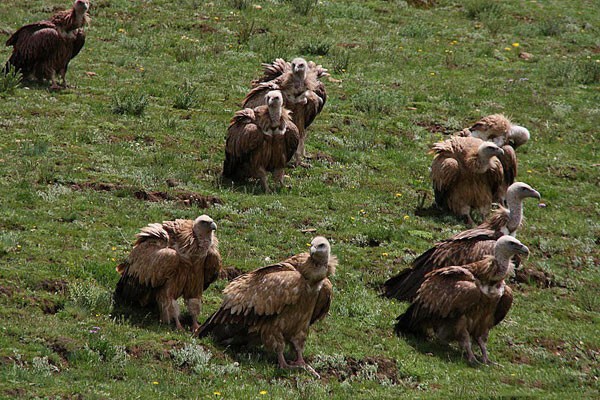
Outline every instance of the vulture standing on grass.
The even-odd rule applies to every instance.
[[[13,46],[13,52],[4,69],[7,73],[11,67],[22,73],[25,79],[34,78],[38,80],[46,79],[52,81],[51,89],[58,89],[62,87],[57,84],[57,75],[61,76],[63,89],[67,87],[66,78],[67,67],[71,59],[79,53],[85,42],[85,34],[83,27],[89,20],[88,14],[89,0],[76,0],[71,10],[58,12],[48,20],[26,25],[17,30],[6,42],[6,46]]]
[[[243,107],[255,107],[264,104],[264,94],[272,90],[279,90],[283,93],[284,106],[292,112],[293,123],[298,127],[300,138],[295,160],[298,165],[305,156],[304,144],[306,137],[306,130],[323,108],[326,101],[326,94],[325,87],[319,79],[330,74],[323,67],[312,62],[308,62],[301,58],[294,58],[290,64],[282,59],[278,58],[271,64],[264,64],[264,76],[252,82],[253,87],[243,101]]]
[[[523,217],[523,201],[527,198],[542,198],[538,192],[525,183],[517,182],[509,187],[507,194],[508,208],[500,207],[485,221],[475,228],[469,229],[440,242],[419,256],[412,262],[412,266],[402,271],[397,275],[387,280],[384,284],[384,296],[402,301],[413,301],[427,274],[431,271],[450,266],[468,264],[480,260],[486,256],[494,254],[494,248],[497,240],[504,235],[515,236],[516,230],[520,227]],[[515,262],[518,263],[518,257],[515,257]]]
[[[499,202],[504,195],[501,191],[504,180],[504,173],[502,165],[498,157],[503,155],[504,151],[493,143],[476,138],[454,136],[444,141],[434,144],[431,151],[434,155],[431,170],[436,205],[442,209],[448,209],[457,216],[464,217],[468,225],[473,226],[471,210],[476,208],[484,217],[488,213],[493,202]]]
[[[137,234],[137,240],[127,260],[116,268],[121,275],[114,296],[116,304],[127,304],[145,307],[157,303],[160,310],[160,320],[164,323],[169,323],[174,320],[177,329],[183,329],[179,317],[180,313],[177,299],[182,296],[192,317],[192,332],[199,328],[198,317],[201,307],[201,298],[204,290],[217,279],[221,268],[221,258],[218,248],[218,242],[214,232],[217,227],[213,220],[207,215],[202,215],[194,220],[179,219],[150,224]]]
[[[429,273],[420,289],[416,298],[406,311],[396,319],[395,331],[398,335],[407,333],[422,336],[433,335],[444,341],[458,341],[467,354],[467,359],[470,364],[475,364],[477,360],[472,350],[471,342],[476,341],[482,352],[482,363],[490,364],[486,346],[489,330],[503,320],[512,305],[512,292],[504,281],[513,268],[512,257],[518,254],[525,255],[529,254],[528,248],[511,236],[505,235],[496,242],[493,256],[487,256],[481,260],[466,265],[445,267]]]
[[[280,368],[304,367],[316,375],[316,372],[306,364],[303,358],[303,352],[310,325],[324,317],[328,311],[332,295],[332,285],[327,277],[334,274],[338,259],[330,253],[330,243],[323,237],[316,237],[311,242],[310,253],[304,253],[277,264],[261,268],[238,277],[225,288],[223,301],[220,307],[200,328],[196,333],[201,337],[210,335],[218,342],[225,345],[248,345],[262,343],[267,349],[276,353]],[[291,344],[296,354],[296,360],[292,362],[285,361],[284,352],[287,343]]]
[[[283,107],[283,99],[280,91],[270,91],[265,94],[266,104],[253,108],[249,108],[236,112],[229,126],[225,149],[225,159],[223,169],[223,176],[237,181],[252,177],[260,179],[263,189],[268,193],[267,172],[272,172],[275,180],[282,186],[285,166],[294,155],[299,143],[299,133],[297,128],[290,118],[289,111]]]

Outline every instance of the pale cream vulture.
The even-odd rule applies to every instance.
[[[297,255],[277,264],[261,268],[238,277],[225,288],[221,306],[200,328],[196,333],[201,337],[210,335],[218,342],[225,345],[240,345],[263,344],[267,349],[276,353],[280,368],[305,367],[315,374],[317,373],[304,362],[303,352],[310,325],[324,317],[328,312],[332,296],[332,286],[328,277],[334,274],[338,259],[331,254],[329,242],[323,237],[315,237],[311,243],[310,252]],[[292,362],[285,361],[284,353],[287,344],[291,344],[296,354],[296,360]]]
[[[490,329],[499,323],[507,314],[512,304],[512,290],[503,282],[512,270],[512,257],[518,254],[525,255],[529,254],[529,249],[516,239],[506,234],[496,242],[494,255],[472,263],[460,266],[452,266],[434,270],[428,274],[414,301],[405,312],[397,318],[395,329],[397,334],[414,334],[420,336],[434,336],[443,341],[458,341],[467,354],[468,363],[475,364],[477,360],[472,350],[471,342],[475,341],[480,347],[482,355],[481,361],[486,364],[490,363],[486,346]]]
[[[229,126],[225,149],[225,159],[223,167],[223,176],[238,182],[250,178],[258,178],[266,193],[270,190],[267,181],[267,172],[272,172],[275,180],[279,185],[283,186],[284,169],[286,165],[294,155],[299,143],[299,133],[297,127],[291,120],[289,111],[283,107],[282,95],[280,91],[268,91],[265,96],[265,104],[258,106],[253,109],[249,108],[236,112]]]
[[[121,275],[114,294],[115,303],[144,307],[158,304],[161,322],[166,323],[173,321],[178,329],[183,329],[179,317],[180,313],[177,299],[183,295],[188,311],[192,317],[192,330],[194,331],[199,327],[198,318],[201,308],[201,299],[204,290],[218,278],[221,267],[221,258],[218,248],[218,241],[214,233],[217,227],[214,221],[208,215],[202,215],[194,220],[179,219],[150,224],[137,234],[137,240],[127,260],[118,266],[117,270]]]
[[[294,58],[290,64],[282,59],[277,59],[271,64],[263,64],[265,69],[263,77],[253,81],[253,87],[243,101],[243,107],[255,107],[264,104],[264,94],[272,90],[279,90],[283,93],[284,106],[291,111],[294,124],[298,127],[300,138],[295,160],[298,165],[305,155],[306,130],[311,124],[324,107],[326,100],[326,90],[320,79],[329,75],[323,67],[312,62],[308,62],[301,58]]]
[[[501,202],[504,195],[501,191],[504,183],[504,173],[502,165],[498,157],[503,155],[504,151],[493,143],[470,137],[451,136],[453,137],[433,145],[431,152],[434,156],[431,168],[431,177],[433,184],[436,205],[442,209],[447,209],[456,215],[465,218],[468,225],[473,225],[471,210],[478,210],[484,217],[488,213],[493,202]]]
[[[402,301],[413,301],[427,274],[434,270],[450,266],[468,264],[480,260],[486,256],[494,254],[494,248],[497,240],[504,235],[515,236],[523,218],[523,201],[527,198],[535,198],[540,199],[540,194],[528,185],[519,181],[509,187],[507,194],[508,208],[500,207],[481,224],[475,228],[469,229],[437,243],[414,260],[411,266],[384,282],[384,296]],[[514,261],[519,262],[517,256]]]

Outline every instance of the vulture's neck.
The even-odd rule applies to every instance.
[[[280,123],[282,112],[282,108],[278,106],[269,106],[268,108],[271,125],[272,126],[278,126]]]
[[[509,218],[507,223],[508,235],[515,236],[517,230],[521,224],[523,215],[523,200],[516,195],[511,193],[509,193],[507,200],[509,211]]]
[[[305,263],[298,268],[303,277],[311,283],[316,283],[320,282],[327,277],[328,272],[329,268],[328,264],[328,260],[322,261],[316,259],[312,257],[309,257],[306,263]]]
[[[482,155],[478,154],[477,156],[476,169],[478,173],[483,173],[490,169],[492,164],[492,161],[493,157],[489,157]]]
[[[493,281],[498,281],[503,279],[511,273],[512,263],[512,258],[513,254],[502,250],[503,249],[496,249],[495,254],[495,270],[493,274],[494,275],[489,278]]]
[[[292,80],[294,84],[295,87],[299,87],[304,85],[304,82],[306,77],[306,73],[304,72],[297,72],[299,73],[294,73],[292,76]]]

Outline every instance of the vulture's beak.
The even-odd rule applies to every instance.
[[[525,257],[529,256],[530,252],[527,246],[523,245],[521,245],[517,250],[517,254],[521,254],[527,256]]]
[[[504,151],[502,148],[498,148],[498,155],[502,156],[502,154],[503,156],[505,152]]]
[[[217,226],[215,222],[211,222],[210,227],[212,231],[213,231],[217,230]]]
[[[532,190],[532,197],[537,198],[539,200],[541,200],[541,195],[538,191],[534,190]]]
[[[316,251],[316,248],[313,246],[311,246],[310,249],[310,253],[311,257]]]

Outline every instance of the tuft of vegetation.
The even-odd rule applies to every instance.
[[[7,64],[4,71],[0,72],[0,95],[9,95],[14,93],[16,89],[20,87],[23,78],[21,73],[11,66]]]
[[[230,6],[238,10],[243,10],[247,9],[251,2],[249,1],[251,0],[229,0]]]
[[[311,42],[301,45],[299,48],[299,54],[307,54],[320,56],[324,56],[328,55],[331,47],[331,42],[322,40],[317,40],[319,41]]]
[[[174,108],[183,110],[187,110],[196,104],[198,96],[197,90],[198,90],[197,86],[196,86],[188,80],[186,79],[182,85],[178,87],[173,106]]]
[[[119,114],[137,116],[141,116],[143,115],[148,104],[148,100],[145,94],[128,93],[122,94],[118,94],[113,97],[112,110],[113,114]]]
[[[291,8],[294,12],[303,16],[309,15],[316,7],[318,3],[318,0],[282,0],[286,3],[289,4]]]
[[[468,0],[463,3],[466,15],[470,19],[477,20],[481,20],[483,19],[488,20],[492,18],[499,18],[502,16],[503,12],[502,4],[494,0]]]

